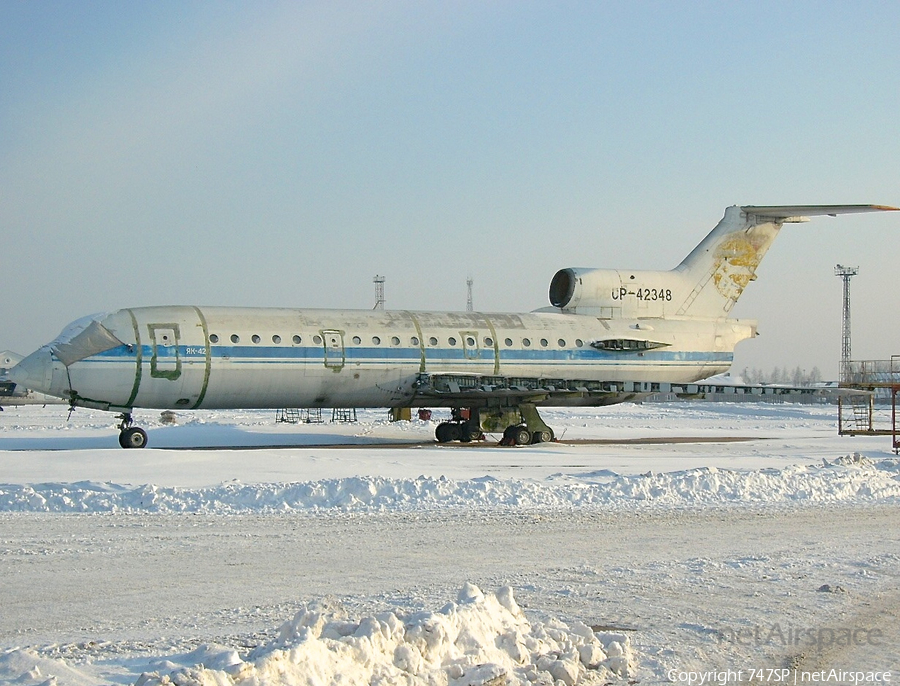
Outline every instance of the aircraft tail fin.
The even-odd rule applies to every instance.
[[[750,281],[754,280],[759,264],[784,224],[806,222],[813,216],[896,210],[900,208],[878,205],[816,205],[812,206],[734,206],[727,208],[723,219],[674,270],[692,289],[677,310],[677,315],[717,318],[728,314]]]

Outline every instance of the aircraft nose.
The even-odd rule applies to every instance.
[[[52,369],[52,360],[49,348],[44,347],[27,356],[8,372],[8,377],[18,385],[26,388],[43,392],[49,392]]]

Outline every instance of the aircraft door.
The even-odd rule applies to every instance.
[[[179,343],[180,333],[178,324],[148,324],[151,342],[151,350],[150,371],[151,377],[175,380],[181,376],[181,361],[179,353]]]
[[[344,367],[345,361],[345,353],[343,336],[344,332],[339,330],[322,330],[321,333],[323,339],[324,351],[324,363],[327,368],[338,371]]]
[[[196,409],[202,404],[211,376],[211,352],[205,319],[198,308],[188,307],[144,308],[131,311],[135,331],[139,332],[136,348],[136,375],[131,397],[124,406],[170,409]]]

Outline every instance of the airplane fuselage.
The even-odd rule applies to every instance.
[[[73,399],[77,405],[105,409],[156,408],[161,409],[319,407],[406,407],[416,403],[416,380],[423,372],[605,381],[653,381],[691,382],[727,370],[735,343],[755,334],[755,324],[732,320],[607,320],[590,316],[543,312],[524,314],[201,307],[172,306],[124,309],[97,320],[123,344],[65,366],[57,360],[48,366],[50,392]],[[665,345],[651,350],[605,350],[590,345],[598,341],[631,340],[648,336]],[[439,406],[442,401],[433,398],[420,403]]]

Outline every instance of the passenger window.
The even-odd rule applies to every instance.
[[[513,344],[513,342],[511,338],[506,338],[504,342],[507,347],[511,347]]]
[[[582,339],[576,339],[576,342],[575,340],[576,347],[583,347],[584,344]]]
[[[549,343],[547,339],[542,339],[541,338],[540,343],[542,347],[546,347],[550,344]]]
[[[558,342],[559,347],[563,348],[566,347],[566,341],[563,339],[559,339]]]
[[[524,339],[523,340],[523,346],[528,347],[532,346],[531,345],[531,343],[530,339],[526,338]]]
[[[484,338],[484,343],[485,347],[493,347],[493,339],[489,337]]]
[[[400,341],[399,337],[394,336],[391,340],[391,344],[394,346],[398,346],[400,345]]]
[[[275,344],[280,344],[281,342],[281,337],[278,335],[273,335],[272,338],[272,342]]]
[[[470,347],[474,347],[475,345],[475,339],[472,337],[467,337],[466,340],[466,345]]]
[[[230,338],[231,342],[234,344],[236,344],[240,342],[240,337],[236,334],[232,334]]]
[[[438,339],[435,337],[430,337],[429,340],[429,344],[432,346],[437,346],[438,344]]]
[[[361,339],[359,336],[355,336],[352,338],[352,342],[356,345],[360,345],[361,343]]]
[[[261,339],[259,335],[254,334],[251,339],[253,343],[257,344],[260,343]]]
[[[317,345],[321,344],[322,342],[322,338],[318,335],[314,335],[313,340],[313,342]]]
[[[410,340],[411,345],[416,346],[418,346],[420,342],[418,337],[413,336]]]
[[[457,343],[457,339],[453,338],[455,337],[450,337],[448,340],[449,345],[451,346],[455,346]]]
[[[373,336],[372,341],[373,344],[376,345],[380,345],[381,341],[380,337],[376,336]]]
[[[292,342],[297,345],[299,345],[302,341],[301,337],[298,335],[294,335],[292,339]]]
[[[213,343],[218,343],[219,339],[218,335],[217,334],[214,334],[210,335],[210,342]]]

